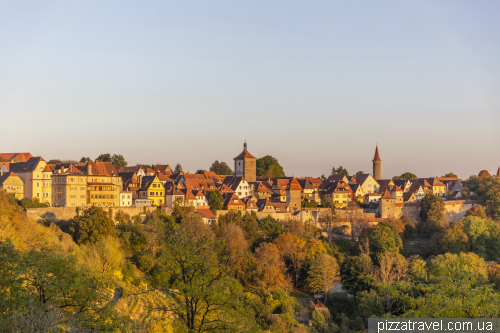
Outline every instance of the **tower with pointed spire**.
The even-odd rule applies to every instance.
[[[234,158],[235,166],[234,170],[235,176],[240,177],[244,177],[247,182],[256,182],[256,158],[248,152],[247,148],[247,144],[245,140],[243,152]]]
[[[373,164],[373,176],[377,181],[381,179],[381,164],[382,160],[380,158],[378,149],[378,145],[377,144],[374,159],[372,160]]]

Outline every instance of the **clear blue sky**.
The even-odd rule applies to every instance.
[[[375,144],[379,144],[385,179],[410,170],[420,176],[437,176],[453,171],[463,178],[487,168],[492,173],[500,164],[500,1],[425,0],[421,1],[19,1],[0,1],[0,152],[30,152],[48,159],[94,158],[101,153],[122,153],[129,163],[181,163],[186,171],[206,170],[215,159],[233,164],[232,158],[239,154],[246,138],[251,153],[258,157],[270,154],[279,159],[287,174],[299,176],[328,174],[333,166],[342,165],[352,173],[361,170],[370,173]]]

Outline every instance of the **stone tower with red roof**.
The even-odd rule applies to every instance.
[[[234,170],[235,172],[235,176],[240,177],[244,177],[247,182],[256,182],[256,158],[248,152],[247,147],[246,141],[244,144],[244,148],[243,152],[234,158],[235,166]]]
[[[376,148],[374,159],[372,160],[373,164],[373,176],[377,181],[381,179],[381,164],[382,160],[381,160],[379,155],[378,146]]]

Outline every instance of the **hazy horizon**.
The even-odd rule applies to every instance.
[[[352,174],[358,171],[371,173],[375,144],[379,145],[384,179],[410,171],[421,177],[440,176],[452,171],[464,179],[484,169],[495,174],[500,162],[498,147],[500,140],[500,38],[499,1],[427,1],[404,3],[388,2],[342,2],[256,1],[248,3],[226,1],[161,2],[108,1],[64,2],[51,0],[42,2],[0,2],[0,111],[3,126],[0,132],[0,152],[28,152],[46,159],[80,159],[83,155],[94,159],[101,153],[122,154],[129,164],[181,164],[185,171],[208,169],[214,160],[224,161],[233,169],[233,158],[240,153],[245,139],[253,156],[272,155],[278,159],[287,175],[306,176],[328,175],[333,167],[343,166]]]

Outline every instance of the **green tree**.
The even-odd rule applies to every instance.
[[[10,160],[6,158],[0,157],[0,162],[9,162]]]
[[[485,259],[488,260],[498,261],[500,258],[500,227],[494,222],[490,220],[472,216],[470,216],[463,219],[462,222],[464,226],[464,232],[467,234],[469,242],[469,250],[475,253]]]
[[[92,160],[88,157],[83,157],[80,159],[80,163],[85,163],[90,161]]]
[[[211,212],[216,215],[218,210],[222,210],[223,206],[223,198],[221,194],[218,190],[211,190],[209,193],[208,199]]]
[[[230,331],[250,331],[254,329],[255,323],[251,312],[243,306],[243,291],[241,286],[236,280],[226,276],[227,267],[231,265],[229,258],[224,253],[225,246],[222,241],[204,234],[197,234],[190,229],[179,228],[176,232],[166,239],[165,246],[161,258],[171,278],[156,286],[171,296],[165,310],[177,317],[175,330],[189,332]]]
[[[198,169],[200,170],[197,170],[195,174],[205,174],[203,173],[207,170]]]
[[[112,162],[111,156],[108,152],[107,154],[100,154],[95,160],[95,161],[106,162]]]
[[[407,173],[403,173],[400,177],[400,179],[407,180],[417,179],[418,177],[414,174],[410,172],[405,172]]]
[[[47,164],[60,164],[63,162],[59,159],[52,159],[48,161]]]
[[[363,171],[359,171],[355,173],[357,174],[355,175],[364,174],[364,172]]]
[[[342,175],[349,176],[349,174],[347,170],[341,166],[339,166],[339,168],[332,167],[331,175]]]
[[[271,240],[275,238],[280,234],[284,232],[284,228],[283,225],[280,220],[272,218],[269,214],[266,218],[262,219],[259,225],[259,227],[262,231],[263,233],[267,235],[268,239],[272,239]]]
[[[487,170],[483,170],[478,174],[478,178],[482,179],[491,177],[491,175]]]
[[[74,239],[77,244],[93,244],[103,237],[110,236],[116,236],[115,225],[113,221],[105,211],[100,207],[90,207],[84,211],[83,215],[75,217],[74,221],[70,229]]]
[[[443,199],[438,196],[428,193],[427,193],[420,203],[420,211],[419,216],[422,221],[427,221],[434,220],[439,221],[444,218],[445,207]]]
[[[372,270],[373,272],[373,266],[371,258],[368,255],[364,254],[360,256],[349,257],[341,264],[340,269],[341,280],[343,289],[350,290],[354,291],[354,293],[365,290],[369,290],[371,287],[373,279]]]
[[[458,177],[455,173],[451,172],[448,173],[441,177],[454,178],[458,178]]]
[[[185,198],[176,198],[174,202],[172,211],[171,216],[175,219],[177,223],[179,223],[190,213],[194,212],[194,207],[188,204],[184,199]]]
[[[322,290],[325,294],[324,302],[326,302],[328,293],[333,287],[334,283],[339,280],[339,267],[336,259],[328,254],[320,254],[316,259],[311,267],[309,271],[308,284],[310,290],[315,291]]]
[[[481,206],[477,205],[475,206],[474,206],[467,211],[464,216],[467,217],[471,216],[478,217],[484,219],[488,218],[484,210]]]
[[[113,154],[112,158],[111,156],[111,161],[114,166],[117,167],[126,167],[128,163],[127,163],[122,155]]]
[[[257,158],[256,167],[256,171],[258,176],[270,178],[281,177],[285,177],[284,171],[282,167],[279,163],[277,159],[269,155],[267,155],[258,159]]]
[[[480,202],[486,207],[486,213],[491,216],[495,218],[500,219],[500,177],[489,177],[481,180],[480,185],[477,192],[480,198]]]
[[[183,171],[182,167],[180,163],[177,163],[174,170],[174,173],[178,173],[183,172]]]
[[[376,227],[374,227],[369,236],[370,247],[371,253],[375,258],[386,252],[398,253],[400,248],[402,248],[402,241],[400,237],[399,233],[396,227],[390,224],[389,222],[384,221],[379,223]]]
[[[226,162],[220,162],[217,160],[210,166],[209,170],[217,174],[218,175],[234,175],[234,173],[231,169],[227,164]]]
[[[467,252],[468,248],[468,243],[469,239],[467,235],[458,225],[455,225],[451,228],[447,229],[439,240],[439,244],[440,250],[444,253],[448,252],[458,254],[456,253]]]

